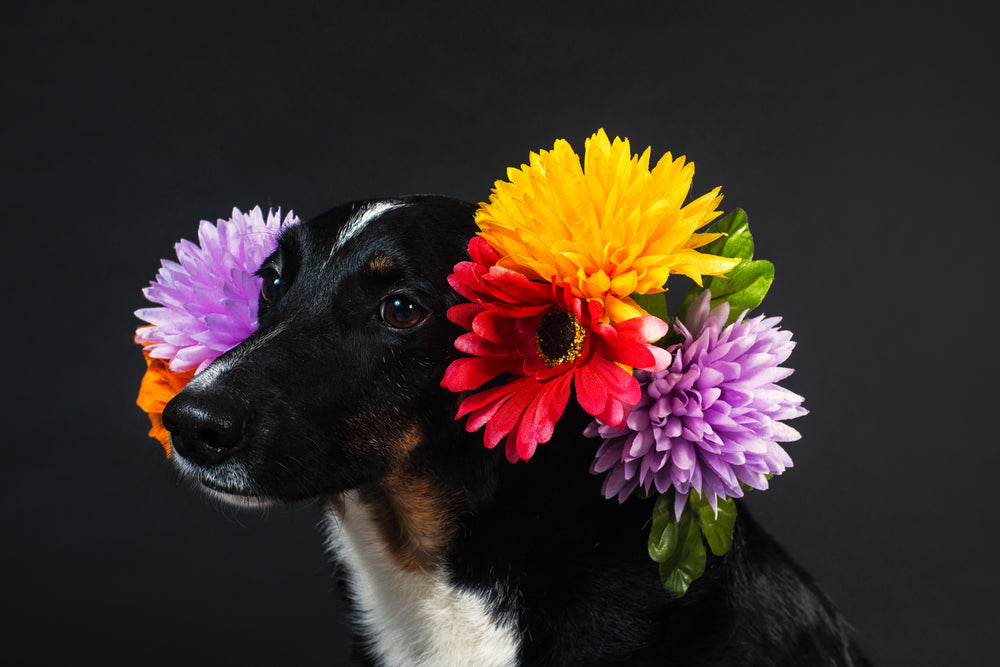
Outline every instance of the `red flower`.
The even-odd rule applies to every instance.
[[[651,344],[667,333],[667,324],[654,316],[644,316],[613,324],[600,322],[605,308],[600,300],[585,301],[572,295],[569,284],[537,283],[517,272],[496,266],[499,256],[481,237],[474,237],[469,246],[471,261],[458,263],[448,281],[454,289],[471,302],[450,308],[448,318],[470,331],[456,339],[456,348],[473,356],[456,360],[447,368],[442,385],[456,392],[474,390],[504,373],[510,375],[507,383],[472,394],[462,401],[456,419],[468,415],[466,428],[470,433],[485,425],[484,443],[491,449],[506,437],[506,455],[511,462],[532,457],[538,444],[549,440],[574,387],[579,406],[605,424],[619,426],[641,396],[639,384],[632,374],[632,367],[661,371],[669,365],[670,354]]]

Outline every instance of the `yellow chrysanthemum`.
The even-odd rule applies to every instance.
[[[739,260],[704,254],[695,250],[721,235],[694,232],[722,214],[716,208],[722,198],[719,187],[682,207],[692,182],[694,164],[667,154],[649,171],[650,148],[640,155],[631,155],[628,139],[609,140],[603,128],[586,141],[584,163],[565,140],[556,141],[552,150],[530,154],[530,165],[507,169],[508,181],[497,181],[489,202],[481,204],[476,216],[482,235],[501,256],[500,265],[539,280],[568,282],[575,296],[604,302],[606,318],[617,323],[646,313],[628,295],[663,292],[669,273],[685,274],[700,285],[702,275],[719,276],[737,264]]]

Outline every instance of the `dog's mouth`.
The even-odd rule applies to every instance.
[[[271,506],[275,502],[262,493],[252,481],[247,471],[241,466],[232,463],[210,468],[205,468],[186,459],[175,450],[171,458],[183,477],[195,482],[211,496],[228,504],[243,508],[259,508]]]
[[[200,484],[209,490],[218,493],[244,498],[255,498],[256,494],[251,493],[247,489],[217,480],[210,474],[205,474],[199,480]]]
[[[221,483],[209,476],[204,476],[198,481],[207,492],[211,496],[228,504],[243,508],[264,508],[273,505],[274,501],[268,498],[248,492],[242,488],[235,488],[229,485]]]

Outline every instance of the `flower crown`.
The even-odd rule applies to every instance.
[[[469,243],[469,260],[456,265],[448,283],[468,301],[449,309],[448,318],[468,331],[454,342],[465,355],[448,366],[441,384],[454,392],[468,392],[456,414],[470,433],[484,427],[484,444],[492,449],[502,442],[509,461],[528,460],[551,436],[571,397],[595,419],[583,434],[602,439],[589,471],[604,476],[602,494],[622,502],[634,494],[655,496],[648,547],[666,589],[680,596],[705,569],[707,548],[720,557],[730,548],[738,498],[748,489],[767,489],[769,479],[793,464],[780,444],[801,437],[783,421],[806,414],[801,397],[776,384],[793,372],[781,366],[794,348],[790,332],[778,329],[779,318],[745,317],[761,303],[773,279],[773,265],[753,258],[754,248],[745,213],[738,209],[721,218],[719,187],[686,204],[695,165],[667,153],[650,169],[650,149],[633,156],[627,139],[610,140],[602,129],[587,140],[583,162],[565,140],[556,141],[552,150],[530,154],[530,164],[509,170],[474,216],[480,231]],[[137,402],[152,420],[151,432],[170,454],[169,436],[160,419],[165,404],[199,371],[254,331],[261,280],[253,274],[275,247],[281,226],[299,223],[298,217],[254,209],[246,215],[235,208],[231,219],[200,223],[199,245],[183,240],[176,247],[178,262],[166,261],[144,295],[159,306],[135,311],[149,325],[136,330],[148,364]],[[694,283],[671,319],[664,296],[671,274],[684,275]]]

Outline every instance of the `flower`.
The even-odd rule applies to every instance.
[[[687,275],[700,285],[702,275],[722,275],[740,260],[699,253],[695,250],[717,238],[719,234],[694,233],[721,214],[715,208],[722,199],[719,187],[682,207],[691,185],[695,165],[668,153],[649,171],[650,149],[633,157],[627,140],[616,138],[612,143],[601,129],[586,141],[583,165],[566,140],[556,140],[553,150],[530,154],[530,165],[508,169],[509,182],[497,181],[488,203],[482,203],[475,216],[482,235],[501,256],[499,266],[521,272],[531,279],[569,284],[575,298],[601,300],[605,307],[602,321],[620,322],[647,314],[628,295],[661,293],[671,272]]]
[[[793,462],[778,443],[799,440],[799,432],[781,422],[807,413],[801,406],[803,398],[776,384],[794,371],[779,366],[788,358],[794,346],[791,333],[777,328],[780,318],[739,319],[725,328],[730,306],[725,302],[710,310],[711,292],[705,289],[691,305],[685,323],[675,325],[685,341],[669,348],[674,360],[667,370],[648,373],[636,371],[644,394],[627,419],[625,430],[594,421],[584,434],[606,438],[593,460],[591,473],[609,472],[601,489],[607,499],[617,495],[620,503],[640,485],[648,492],[653,486],[660,494],[675,488],[675,512],[679,520],[690,489],[696,491],[716,509],[718,498],[742,497],[741,483],[756,489],[767,489],[769,475],[781,474]]]
[[[200,246],[185,239],[174,245],[179,262],[163,260],[156,279],[142,292],[147,299],[163,307],[137,309],[134,314],[154,326],[140,328],[136,333],[136,341],[147,348],[150,357],[168,361],[170,370],[177,372],[192,370],[199,372],[221,354],[245,339],[256,327],[258,297],[262,280],[253,274],[275,249],[277,237],[282,227],[300,222],[291,211],[282,221],[280,209],[276,213],[269,211],[266,221],[258,207],[245,214],[235,207],[229,220],[219,219],[216,225],[202,220],[198,233]]]
[[[666,351],[649,344],[665,335],[668,325],[654,316],[643,316],[612,324],[602,322],[603,306],[599,300],[584,301],[574,296],[567,285],[530,282],[524,275],[497,265],[499,254],[483,239],[475,236],[468,247],[472,261],[459,263],[448,280],[452,287],[471,302],[449,308],[448,317],[469,331],[456,340],[456,348],[473,356],[455,360],[446,371],[442,385],[456,392],[473,390],[506,372],[511,381],[465,397],[455,418],[470,415],[465,428],[471,433],[485,425],[484,442],[491,449],[506,437],[506,455],[511,462],[532,457],[539,443],[548,442],[568,400],[573,385],[581,408],[610,424],[620,424],[640,397],[639,386],[631,371],[633,367],[663,369],[670,362]]]
[[[163,259],[156,279],[143,292],[147,299],[163,306],[136,310],[135,315],[151,324],[137,329],[134,341],[142,345],[147,364],[137,400],[138,406],[148,414],[152,425],[149,435],[161,441],[169,458],[171,454],[169,434],[162,424],[163,408],[187,383],[220,355],[246,338],[256,329],[258,297],[262,280],[253,274],[274,250],[281,227],[300,222],[291,211],[282,221],[280,209],[264,218],[258,206],[245,215],[235,207],[230,220],[219,219],[216,225],[204,220],[199,225],[199,245],[183,239],[175,247],[179,263]]]
[[[168,431],[163,427],[162,412],[166,405],[190,380],[194,375],[194,371],[175,372],[170,370],[165,360],[152,358],[149,353],[148,346],[142,350],[147,363],[147,370],[142,380],[137,405],[148,414],[152,425],[149,435],[161,442],[168,458],[171,454],[170,437]]]

